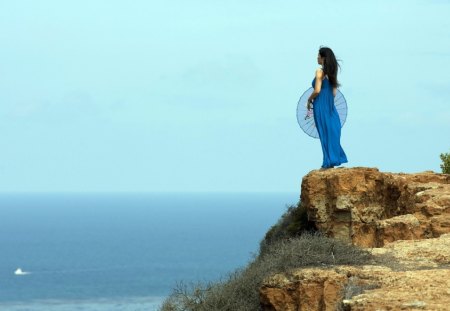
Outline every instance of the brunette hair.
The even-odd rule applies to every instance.
[[[321,46],[319,50],[319,54],[323,59],[323,70],[325,75],[327,75],[332,86],[336,88],[340,86],[340,84],[337,79],[338,69],[340,69],[340,66],[333,52],[330,48],[322,46]]]

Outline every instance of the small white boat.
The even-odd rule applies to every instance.
[[[21,270],[23,269],[19,268],[13,273],[16,275],[26,275],[30,273],[28,272],[23,271]]]

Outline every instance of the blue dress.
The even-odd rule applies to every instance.
[[[313,113],[315,124],[317,128],[323,152],[323,161],[322,168],[328,168],[340,165],[348,162],[344,151],[340,144],[341,129],[341,125],[338,113],[334,104],[333,88],[327,77],[322,82],[322,84],[320,92],[313,102],[313,107],[314,113]],[[314,89],[316,77],[312,82],[312,86]]]

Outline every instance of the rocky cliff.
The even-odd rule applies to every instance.
[[[345,266],[299,269],[288,274],[277,274],[266,279],[260,290],[260,299],[263,310],[277,311],[304,310],[450,310],[450,233],[450,211],[450,175],[434,173],[430,171],[414,174],[380,172],[377,168],[356,167],[312,171],[303,178],[301,188],[301,208],[306,210],[309,221],[318,230],[331,237],[363,247],[369,248],[374,255],[392,259],[384,265],[369,265],[361,267]]]

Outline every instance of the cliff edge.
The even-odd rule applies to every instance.
[[[385,265],[316,267],[299,269],[287,274],[277,274],[266,278],[260,289],[261,308],[268,311],[313,310],[450,310],[450,175],[436,173],[429,171],[413,174],[382,172],[375,168],[356,167],[312,171],[303,178],[301,186],[301,198],[299,208],[306,212],[309,225],[330,237],[369,249],[376,256],[384,256]]]

